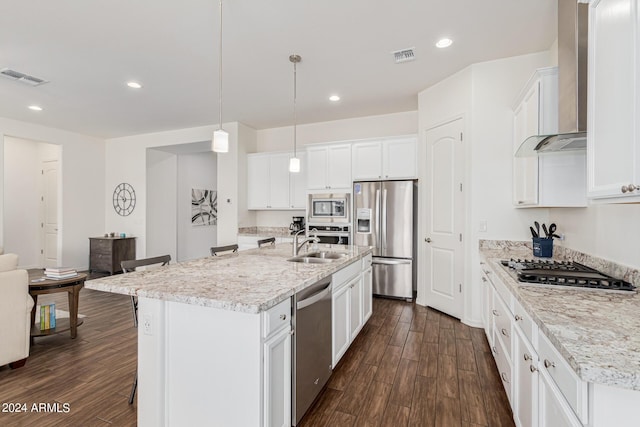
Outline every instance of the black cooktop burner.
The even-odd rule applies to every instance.
[[[636,288],[630,283],[620,279],[615,279],[596,270],[575,262],[565,261],[519,260],[512,259],[508,261],[500,261],[503,265],[516,270],[518,279],[521,282],[537,284],[554,285],[587,288],[603,289],[621,291],[632,291]]]

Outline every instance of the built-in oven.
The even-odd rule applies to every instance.
[[[330,244],[336,244],[347,245],[351,244],[351,231],[349,225],[334,225],[308,224],[307,236],[315,236],[319,238],[319,243]]]
[[[334,193],[332,194],[308,194],[307,223],[314,224],[341,223],[350,224],[350,193]]]

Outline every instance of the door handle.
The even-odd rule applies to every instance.
[[[432,242],[431,238],[425,238],[425,242],[430,243]]]

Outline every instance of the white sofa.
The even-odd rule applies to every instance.
[[[31,312],[34,302],[28,291],[29,280],[27,270],[17,269],[18,258],[17,254],[5,254],[0,256],[0,367],[8,363],[13,369],[23,366],[29,356],[31,319]]]

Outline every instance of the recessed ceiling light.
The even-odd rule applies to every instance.
[[[340,96],[336,95],[331,95],[329,98],[330,101],[336,102],[340,100]]]
[[[30,110],[37,111],[41,111],[44,109],[41,107],[36,105],[32,105],[28,107]]]
[[[451,39],[447,38],[442,38],[436,43],[436,47],[441,48],[445,48],[451,46],[451,45],[453,42]]]
[[[128,82],[127,81],[127,86],[131,88],[138,89],[142,88],[142,85],[140,83],[132,81]]]

